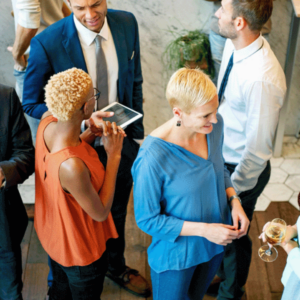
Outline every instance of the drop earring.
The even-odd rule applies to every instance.
[[[176,126],[180,127],[181,125],[181,120],[177,120]]]

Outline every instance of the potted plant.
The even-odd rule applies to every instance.
[[[182,67],[197,68],[201,69],[213,79],[215,72],[210,49],[210,45],[209,40],[206,34],[200,31],[196,30],[194,31],[190,31],[177,37],[167,45],[162,57],[164,66],[167,73],[173,72]]]

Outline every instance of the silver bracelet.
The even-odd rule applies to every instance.
[[[242,205],[242,202],[239,196],[238,195],[234,195],[230,197],[228,201],[231,205],[231,201],[234,199],[238,199],[241,205]]]

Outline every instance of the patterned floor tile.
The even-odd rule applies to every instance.
[[[269,182],[270,183],[284,183],[288,176],[288,174],[286,172],[279,168],[271,168],[271,176]]]
[[[265,211],[268,207],[271,202],[266,196],[262,194],[257,200],[257,202],[255,207],[255,211]]]
[[[300,174],[300,159],[285,159],[283,163],[281,164],[280,168],[289,174],[292,175]]]
[[[275,158],[272,157],[270,161],[272,169],[274,167],[279,167],[282,163],[284,160],[284,158],[283,157]]]
[[[290,175],[286,181],[285,184],[287,186],[296,192],[300,192],[300,175]]]
[[[293,191],[284,184],[276,183],[269,183],[265,188],[263,192],[263,195],[268,196],[266,197],[272,201],[288,201],[291,197],[293,193]]]
[[[289,201],[293,206],[299,210],[300,210],[299,208],[298,201],[298,196],[299,192],[295,192],[292,196],[290,200]]]

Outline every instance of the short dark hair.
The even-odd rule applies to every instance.
[[[271,16],[273,8],[273,0],[232,0],[233,14],[232,19],[239,17],[243,17],[246,21],[248,25],[250,30],[255,31],[261,31],[263,26],[268,20]]]

